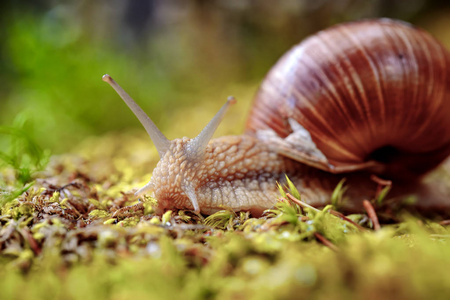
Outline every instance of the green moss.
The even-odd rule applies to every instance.
[[[379,232],[349,235],[337,254],[316,242],[303,242],[289,237],[285,229],[277,233],[272,230],[250,234],[240,232],[220,231],[212,233],[204,245],[188,238],[175,238],[160,231],[156,240],[149,239],[145,243],[146,253],[124,253],[112,259],[106,250],[123,242],[119,239],[124,232],[116,232],[111,229],[104,231],[99,238],[98,245],[93,246],[95,253],[91,262],[64,267],[60,257],[47,254],[24,275],[19,272],[21,266],[33,257],[33,253],[27,250],[12,264],[1,270],[0,295],[3,299],[13,299],[20,295],[20,299],[84,299],[138,299],[142,298],[167,299],[181,295],[187,299],[231,298],[236,297],[264,299],[295,298],[299,296],[320,298],[331,297],[335,299],[358,299],[371,294],[375,298],[393,297],[407,299],[439,298],[450,293],[450,283],[446,274],[450,264],[448,240],[435,240],[431,238],[429,229],[412,221],[407,221],[408,235],[397,236],[392,228],[386,228]],[[445,228],[439,227],[438,232],[448,232]]]
[[[397,214],[397,223],[383,224],[380,231],[373,231],[365,214],[342,217],[336,215],[332,205],[320,210],[293,200],[287,195],[302,196],[289,181],[281,194],[280,201],[260,218],[253,218],[247,213],[235,213],[226,209],[205,218],[189,211],[168,211],[161,216],[153,215],[154,198],[135,200],[132,189],[148,180],[142,171],[141,161],[132,159],[137,139],[125,136],[122,141],[127,146],[122,149],[120,160],[130,161],[126,172],[135,172],[135,176],[125,175],[116,169],[114,160],[107,157],[99,158],[95,155],[81,159],[77,156],[65,155],[53,158],[49,166],[32,187],[0,207],[0,299],[171,299],[180,295],[187,299],[222,299],[239,298],[260,299],[307,298],[359,299],[364,297],[413,299],[438,298],[450,294],[450,280],[447,274],[450,267],[450,227],[416,216]],[[342,199],[342,185],[336,189],[336,199]]]

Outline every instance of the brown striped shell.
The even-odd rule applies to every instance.
[[[271,70],[257,93],[247,124],[247,133],[255,135],[262,131],[271,130],[280,138],[285,138],[293,132],[288,120],[293,119],[306,130],[321,153],[326,157],[326,161],[317,164],[313,154],[310,158],[295,147],[290,150],[290,157],[305,163],[336,173],[358,169],[371,168],[388,177],[408,178],[422,174],[439,164],[450,152],[450,53],[428,33],[405,22],[386,19],[362,21],[338,25],[309,37],[286,53]]]

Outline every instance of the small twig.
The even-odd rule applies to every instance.
[[[301,216],[300,219],[301,222],[305,222],[310,220],[311,219],[307,216]]]
[[[379,177],[373,174],[370,177],[371,180],[378,184],[376,191],[375,199],[376,198],[378,198],[384,187],[388,186],[391,187],[392,185],[392,181],[379,178]]]
[[[362,231],[366,231],[366,229],[352,220],[346,217],[346,216],[339,212],[331,209],[329,212],[333,215],[346,221],[350,223],[356,227],[360,230]]]
[[[363,205],[366,211],[373,224],[374,228],[374,230],[380,230],[381,227],[380,226],[378,218],[375,210],[371,203],[367,200],[363,200]]]
[[[34,253],[35,255],[39,255],[41,253],[41,249],[36,241],[31,234],[28,229],[24,228],[23,228],[20,230],[19,231],[30,247]]]
[[[67,188],[72,186],[76,188],[81,188],[81,184],[78,182],[71,182],[69,183],[68,183],[56,189],[56,191],[60,192]]]
[[[286,194],[290,196],[287,196],[290,200],[299,205],[299,207],[301,215],[303,215],[305,214],[304,207],[298,202],[302,202],[300,200],[291,195],[291,194],[288,193]],[[280,202],[284,202],[288,203],[289,202],[288,199],[284,198],[285,197],[281,197],[277,200]]]
[[[314,236],[324,245],[332,250],[336,252],[339,252],[339,248],[337,246],[327,239],[322,235],[316,232],[314,232]]]
[[[446,239],[450,238],[450,235],[446,234],[448,235],[444,234],[431,234],[430,237],[439,238],[446,238]]]
[[[443,226],[450,225],[450,219],[446,219],[448,220],[444,220],[440,222],[438,223]]]
[[[371,180],[379,184],[379,185],[386,186],[390,186],[392,185],[392,181],[391,180],[387,180],[380,178],[377,176],[373,174],[370,177]]]
[[[82,215],[82,214],[78,209],[71,201],[71,199],[68,199],[66,203],[64,204],[69,207],[70,207],[71,211],[73,211],[77,217],[83,216]]]
[[[286,195],[290,200],[299,205],[302,207],[307,208],[314,210],[318,212],[320,212],[320,210],[296,198],[289,193],[286,193]]]
[[[119,209],[113,213],[112,218],[127,217],[133,216],[133,214],[139,211],[144,211],[144,207],[143,202],[139,202],[139,203],[129,206],[125,206],[125,207]]]
[[[365,231],[365,228],[348,218],[341,213],[331,209],[330,211],[329,209],[330,214],[331,214],[344,220],[350,223],[358,228],[359,230],[364,231]],[[286,196],[292,201],[302,207],[304,207],[312,209],[318,212],[320,212],[320,210],[315,208],[308,204],[298,199],[291,195],[292,194],[287,193]]]

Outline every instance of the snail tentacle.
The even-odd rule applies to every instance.
[[[186,146],[186,150],[188,158],[192,161],[196,161],[202,158],[204,154],[205,149],[226,113],[231,104],[237,103],[234,97],[228,97],[227,101],[217,113],[205,127],[198,136],[191,140]]]
[[[170,142],[164,135],[157,127],[154,123],[148,116],[132,98],[122,89],[120,85],[115,82],[110,75],[106,74],[102,76],[102,80],[108,83],[119,95],[139,120],[146,130],[151,139],[155,145],[159,154],[161,159],[167,150],[169,148]]]

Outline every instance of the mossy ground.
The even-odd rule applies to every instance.
[[[12,198],[3,197],[0,220],[0,299],[170,299],[182,297],[186,299],[284,299],[288,298],[351,299],[367,298],[372,299],[392,298],[401,299],[442,299],[450,297],[450,237],[449,222],[441,220],[431,221],[399,211],[389,223],[381,224],[381,230],[374,230],[372,220],[365,214],[348,216],[345,220],[330,213],[331,209],[317,210],[301,207],[286,197],[259,219],[253,218],[246,213],[235,213],[225,210],[207,218],[186,211],[168,212],[162,216],[152,215],[153,199],[148,198],[137,201],[133,196],[133,189],[143,185],[148,179],[149,171],[157,156],[156,152],[148,151],[146,139],[141,133],[112,134],[88,140],[75,151],[80,154],[54,156],[45,170],[34,174],[35,182],[26,192]],[[13,187],[17,180],[15,170],[4,167],[2,177],[5,186]]]

